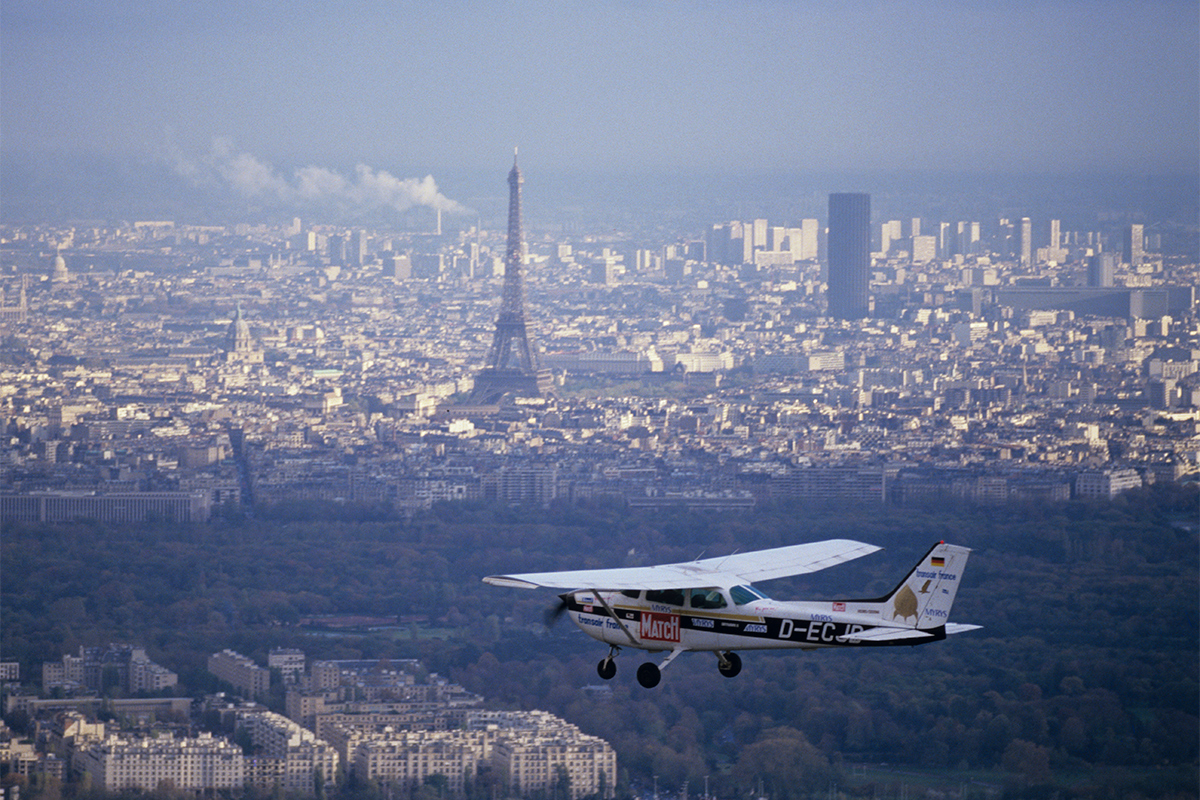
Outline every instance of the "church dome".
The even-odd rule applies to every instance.
[[[253,349],[253,344],[249,327],[243,315],[240,303],[227,333],[228,349],[237,352],[244,352]]]
[[[69,280],[69,274],[64,257],[60,253],[56,253],[52,263],[50,277],[52,282],[63,282]]]

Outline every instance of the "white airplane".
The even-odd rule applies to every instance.
[[[943,639],[948,635],[978,629],[978,625],[951,623],[948,618],[970,549],[942,542],[936,543],[891,593],[878,599],[796,602],[770,599],[751,583],[818,571],[877,551],[879,547],[854,541],[837,539],[667,565],[490,576],[484,582],[505,587],[572,589],[561,596],[561,607],[585,633],[611,646],[608,654],[596,667],[601,678],[608,680],[616,675],[615,655],[625,646],[669,655],[658,664],[646,662],[636,670],[639,684],[649,689],[660,683],[662,670],[684,651],[715,651],[720,673],[730,678],[740,673],[741,659],[733,650],[916,645]]]

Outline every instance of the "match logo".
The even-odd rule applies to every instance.
[[[640,621],[640,638],[645,639],[673,642],[680,642],[680,627],[678,615],[659,614],[650,612],[643,612]]]

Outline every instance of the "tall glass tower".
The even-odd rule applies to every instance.
[[[828,312],[831,317],[848,320],[866,318],[869,314],[868,284],[870,271],[870,195],[866,193],[834,193],[829,195],[828,234]]]

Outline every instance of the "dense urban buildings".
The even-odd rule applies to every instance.
[[[8,714],[18,709],[38,721],[41,733],[28,742],[18,741],[0,724],[0,767],[28,778],[80,781],[111,791],[134,789],[153,791],[167,785],[189,792],[250,789],[320,796],[349,779],[373,783],[393,791],[409,791],[433,783],[456,798],[480,783],[503,787],[514,796],[556,791],[573,800],[587,796],[612,797],[617,781],[617,759],[611,745],[546,712],[483,710],[483,699],[434,674],[418,679],[425,669],[416,661],[314,661],[306,672],[302,650],[272,650],[271,659],[299,670],[286,683],[288,716],[272,712],[250,699],[265,692],[256,677],[268,671],[229,649],[213,655],[208,668],[228,682],[251,675],[234,695],[211,695],[195,705],[185,698],[112,700],[99,697],[97,686],[63,684],[55,671],[59,661],[44,665],[42,692],[64,695],[55,699],[37,699],[8,687]],[[64,664],[118,663],[117,653],[144,658],[144,648],[130,645],[115,645],[62,658]],[[232,736],[192,729],[201,717],[233,730]],[[95,721],[102,704],[114,712],[109,723]]]
[[[6,344],[0,392],[6,439],[0,454],[0,519],[23,521],[201,519],[233,509],[306,500],[388,505],[401,512],[459,499],[535,503],[603,496],[641,505],[743,508],[774,496],[898,503],[943,492],[997,503],[1010,498],[1070,496],[1106,470],[1133,470],[1140,483],[1181,479],[1198,469],[1195,429],[1200,393],[1195,257],[1185,231],[1166,224],[1111,223],[1075,230],[1053,219],[1034,225],[1031,219],[941,220],[920,217],[871,221],[868,195],[829,195],[828,232],[816,219],[734,221],[662,241],[629,234],[535,233],[527,243],[520,224],[520,171],[513,165],[509,230],[406,233],[302,224],[215,227],[146,220],[122,225],[9,226],[0,231],[0,318]],[[554,389],[528,398],[478,394],[499,342],[512,351],[529,341],[531,373],[520,359],[506,362],[541,387],[552,374]],[[844,472],[874,478],[838,482]]]
[[[148,659],[144,648],[113,644],[106,647],[81,647],[78,656],[64,655],[60,662],[45,662],[42,669],[42,685],[45,690],[77,691],[81,688],[99,692],[114,686],[127,693],[156,692],[178,685],[178,675]]]

